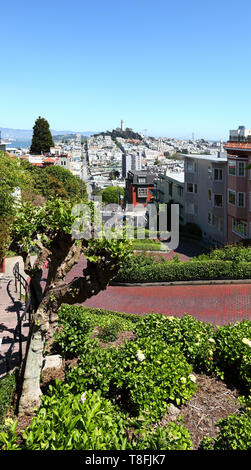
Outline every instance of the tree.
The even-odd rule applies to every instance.
[[[9,227],[15,213],[16,205],[15,190],[19,188],[23,193],[27,190],[32,188],[32,182],[29,174],[21,168],[19,160],[15,157],[3,152],[0,152],[0,263],[3,258],[8,247],[9,239]]]
[[[102,190],[97,194],[102,197],[102,202],[105,204],[120,204],[120,197],[121,195],[124,199],[124,189],[118,186],[110,186]]]
[[[90,297],[105,289],[111,279],[115,277],[120,267],[121,260],[130,255],[130,248],[128,243],[119,239],[108,240],[104,238],[75,239],[71,232],[74,223],[85,227],[89,224],[89,229],[93,231],[93,202],[87,203],[92,215],[91,221],[82,220],[72,201],[64,201],[60,199],[48,200],[43,207],[36,207],[26,203],[21,205],[18,210],[12,226],[12,243],[10,248],[23,257],[25,274],[30,277],[30,285],[32,296],[32,321],[22,376],[22,389],[19,404],[19,415],[32,413],[34,407],[39,406],[41,397],[40,380],[44,351],[49,352],[53,341],[53,334],[57,327],[58,315],[58,310],[63,303],[72,304],[81,303]],[[78,261],[82,252],[87,259],[87,266],[80,277],[74,278],[69,284],[65,280],[66,275]],[[42,292],[41,283],[43,269],[46,259],[48,263],[48,274],[45,288]],[[31,251],[35,247],[39,251],[33,266],[30,259]]]
[[[73,199],[76,201],[86,196],[86,186],[84,182],[77,176],[73,175],[70,171],[62,167],[57,165],[49,166],[45,168],[41,168],[36,166],[31,165],[29,162],[24,161],[21,164],[23,168],[30,172],[31,176],[34,181],[34,185],[39,193],[46,198],[53,197],[58,197],[66,199]]]
[[[50,151],[50,147],[54,147],[54,144],[50,130],[48,121],[47,121],[43,118],[39,116],[34,125],[33,130],[32,145],[31,143],[30,152],[32,154],[39,155],[43,153],[46,153]]]

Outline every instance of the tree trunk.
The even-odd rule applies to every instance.
[[[40,307],[36,313],[33,324],[31,328],[30,341],[27,345],[26,357],[24,361],[25,366],[22,387],[22,392],[19,401],[18,412],[18,416],[34,414],[34,407],[39,407],[42,393],[40,387],[40,380],[43,361],[43,354],[46,335],[48,329],[47,314],[46,310]]]

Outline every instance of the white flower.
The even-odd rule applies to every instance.
[[[196,376],[192,374],[190,374],[189,377],[192,382],[196,383]]]
[[[215,340],[213,338],[209,338],[208,341],[212,343],[215,343]]]
[[[141,350],[138,350],[136,355],[138,360],[141,362],[145,359],[145,355],[143,354]]]
[[[80,400],[81,400],[82,403],[84,403],[86,399],[86,392],[84,392],[81,396]]]
[[[242,342],[250,347],[251,347],[251,342],[248,338],[244,338],[243,337]]]
[[[182,383],[186,383],[187,381],[188,380],[184,377],[181,377],[180,379]]]
[[[167,316],[166,319],[171,321],[175,319],[175,317],[173,316]]]

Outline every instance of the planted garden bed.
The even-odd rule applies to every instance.
[[[63,305],[60,312],[60,324],[55,337],[55,352],[63,354],[63,364],[60,371],[46,370],[42,375],[42,386],[44,395],[40,409],[36,411],[31,422],[24,418],[12,421],[9,415],[0,435],[0,446],[4,449],[35,449],[132,450],[156,449],[165,450],[214,449],[221,450],[250,448],[250,402],[249,398],[251,379],[250,372],[251,322],[245,321],[216,328],[212,325],[199,321],[188,315],[180,318],[158,314],[139,316],[103,310]]]

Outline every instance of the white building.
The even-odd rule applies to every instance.
[[[122,157],[122,177],[126,178],[127,176],[128,171],[141,171],[142,167],[142,156],[141,152],[137,152],[139,153],[123,154]]]

